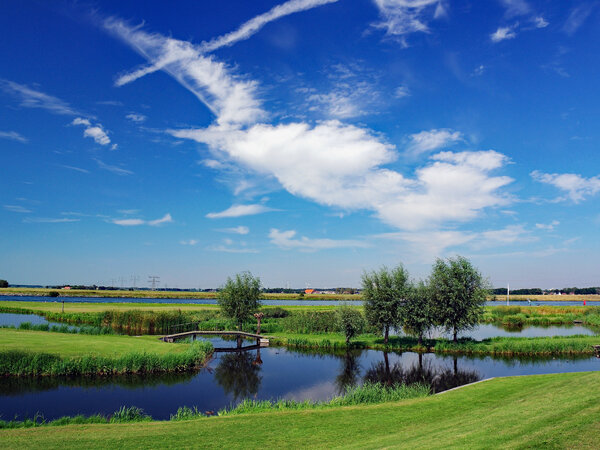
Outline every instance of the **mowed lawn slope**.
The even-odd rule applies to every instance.
[[[0,351],[14,350],[49,353],[65,357],[73,357],[86,355],[107,356],[111,357],[118,356],[131,352],[161,354],[184,351],[190,347],[186,344],[170,344],[160,341],[157,336],[142,336],[138,337],[118,335],[94,335],[55,333],[40,331],[21,330],[6,328],[0,328]]]
[[[372,448],[498,448],[548,447],[553,448],[600,448],[600,372],[589,372],[494,379],[431,397],[387,404],[300,411],[258,413],[235,416],[205,418],[179,422],[155,422],[109,425],[85,425],[0,431],[0,446],[10,448],[269,448],[313,448],[317,447]]]

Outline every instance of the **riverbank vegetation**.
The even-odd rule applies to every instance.
[[[171,345],[164,343],[152,336],[136,337],[112,335],[74,335],[2,328],[0,332],[0,376],[86,375],[100,375],[134,373],[175,372],[201,367],[212,354],[212,345],[206,342]]]
[[[12,448],[50,447],[77,448],[136,447],[142,442],[146,447],[161,448],[172,446],[176,442],[177,447],[232,448],[255,448],[342,447],[359,447],[462,448],[533,447],[568,448],[594,448],[600,445],[597,419],[600,414],[600,391],[589,387],[600,384],[600,372],[590,372],[503,378],[493,379],[439,395],[380,404],[306,410],[271,410],[261,413],[199,418],[192,420],[156,421],[119,424],[89,424],[0,430],[3,445]]]

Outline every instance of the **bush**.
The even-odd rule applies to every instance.
[[[50,291],[48,294],[49,297],[59,297],[59,293],[56,291]]]

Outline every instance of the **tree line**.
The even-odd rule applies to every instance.
[[[392,269],[384,267],[376,271],[362,274],[362,288],[365,316],[358,310],[343,304],[338,307],[336,313],[338,328],[345,336],[347,344],[356,335],[361,333],[367,324],[383,336],[385,345],[389,340],[390,330],[403,328],[407,332],[417,338],[420,346],[427,332],[434,327],[440,327],[451,333],[455,342],[459,332],[470,329],[479,323],[489,291],[488,283],[470,261],[463,257],[459,256],[453,258],[436,260],[429,276],[426,280],[415,281],[411,279],[408,272],[401,264]],[[239,327],[259,309],[261,296],[261,281],[249,272],[244,272],[228,279],[217,295],[218,304],[225,315],[237,321]]]

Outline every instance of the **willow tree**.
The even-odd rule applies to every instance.
[[[229,277],[223,287],[218,291],[217,296],[218,304],[225,315],[236,321],[240,330],[244,322],[252,317],[252,314],[260,308],[261,288],[261,280],[257,277],[253,277],[250,272],[243,272],[235,275],[233,279]]]
[[[400,326],[402,321],[402,308],[410,288],[409,274],[401,264],[399,266],[391,270],[384,267],[378,271],[374,271],[370,273],[364,273],[362,277],[362,293],[366,317],[369,325],[383,332],[384,338],[384,344],[388,343],[390,328]]]
[[[483,315],[484,307],[489,289],[486,281],[475,267],[464,257],[458,256],[444,260],[438,258],[433,266],[429,281],[429,287],[432,303],[432,308],[436,324],[443,327],[447,331],[453,333],[453,341],[457,342],[457,332],[470,329],[477,325]]]

